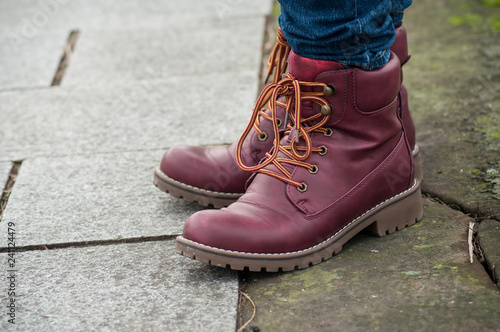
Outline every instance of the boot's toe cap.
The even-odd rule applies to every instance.
[[[177,180],[181,180],[182,177],[185,173],[186,167],[190,166],[198,157],[196,151],[196,147],[186,146],[174,146],[166,151],[161,161],[160,165],[160,169],[168,176]]]
[[[187,185],[198,188],[216,192],[237,193],[243,193],[245,183],[251,173],[245,172],[238,167],[227,146],[220,146],[175,146],[165,152],[160,165],[160,170],[170,178]]]
[[[186,222],[183,233],[183,238],[211,247],[226,250],[250,253],[284,253],[303,249],[308,246],[301,247],[301,241],[297,241],[297,237],[304,236],[300,229],[300,222],[296,223],[290,220],[285,216],[276,213],[272,216],[268,214],[265,218],[260,217],[258,212],[260,208],[256,206],[247,206],[243,208],[244,203],[236,202],[229,207],[218,210],[203,210],[192,215]],[[238,205],[240,209],[233,209],[233,205]],[[289,227],[282,227],[285,223]]]

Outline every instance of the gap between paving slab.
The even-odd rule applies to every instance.
[[[114,245],[97,247],[19,252],[15,254],[15,295],[8,297],[3,294],[0,300],[3,309],[12,297],[15,301],[16,307],[15,319],[17,331],[32,331],[34,327],[40,331],[74,330],[181,331],[234,331],[237,300],[237,275],[232,271],[207,266],[187,259],[175,253],[173,240],[143,243]],[[1,316],[0,329],[5,330],[13,327],[7,320],[5,308]],[[2,287],[8,286],[8,280],[4,277]],[[7,254],[1,254],[3,262],[7,262]]]
[[[12,163],[8,162],[0,162],[0,187],[3,188],[6,182],[12,166]]]
[[[60,85],[70,61],[77,41],[80,33],[80,31],[75,29],[70,31],[68,38],[64,47],[62,55],[57,69],[51,84],[51,86],[56,86]]]
[[[500,289],[500,248],[499,244],[500,234],[500,222],[496,220],[484,220],[479,224],[478,235],[478,241],[483,253],[486,267],[490,273],[493,281]]]
[[[8,199],[8,197],[10,194],[10,185],[8,181],[9,179],[9,175],[12,167],[12,163],[6,162],[0,162],[0,189],[2,190],[0,193],[0,222]]]
[[[10,163],[0,163],[0,176],[4,174],[5,180],[2,187],[1,185],[2,191],[0,197],[0,223],[1,221],[8,202],[10,195],[18,175],[20,166],[22,161],[17,161]],[[0,181],[0,185],[2,184]]]

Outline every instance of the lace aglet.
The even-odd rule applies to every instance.
[[[265,79],[264,84],[265,85],[267,85],[270,77],[271,75],[272,74],[268,72],[268,73]]]
[[[296,143],[299,143],[299,137],[298,132],[296,128],[293,128],[290,132],[288,136],[287,142],[289,143],[294,139]]]
[[[287,138],[287,143],[291,143],[291,141],[293,138],[294,133],[293,129],[292,129],[289,134]]]
[[[283,122],[283,128],[286,129],[287,127],[289,117],[289,113],[287,111],[285,114],[284,124]]]

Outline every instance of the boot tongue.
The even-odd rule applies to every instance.
[[[319,74],[325,72],[346,69],[340,63],[333,61],[312,59],[303,57],[290,50],[288,61],[291,75],[300,81],[310,82],[314,82]],[[306,101],[302,103],[304,116],[309,116],[313,115],[312,112],[313,103],[310,101]],[[306,87],[302,86],[300,91],[309,92],[313,91],[313,87]]]
[[[327,71],[331,71],[345,69],[340,63],[333,61],[311,59],[303,57],[291,51],[289,55],[288,61],[290,70],[290,74],[296,78],[300,81],[314,82],[317,76],[323,72]]]

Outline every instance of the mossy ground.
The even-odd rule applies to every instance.
[[[497,170],[500,152],[500,35],[487,29],[474,29],[468,24],[459,25],[450,23],[450,18],[471,13],[486,13],[500,16],[500,7],[487,7],[479,1],[468,0],[438,1],[423,0],[412,5],[405,15],[405,25],[409,33],[411,60],[405,67],[405,83],[409,92],[409,103],[417,128],[417,139],[422,151],[424,167],[424,177],[423,190],[439,197],[445,202],[455,204],[473,215],[500,218],[500,208],[498,191],[496,187],[497,178],[490,174],[486,174],[486,170]]]
[[[496,18],[500,16],[499,0],[421,0],[416,2],[406,11],[404,23],[409,33],[411,60],[404,68],[405,84],[408,88],[410,108],[417,127],[417,141],[421,148],[424,168],[423,191],[463,211],[459,211],[425,198],[424,219],[414,226],[383,238],[375,238],[363,233],[346,244],[342,252],[326,262],[304,270],[287,273],[251,273],[246,281],[246,290],[256,304],[257,314],[251,325],[258,326],[261,331],[459,331],[500,331],[500,292],[479,262],[469,263],[467,236],[468,223],[478,217],[500,218],[500,157],[500,35],[497,31]],[[253,307],[245,301],[242,312],[244,321],[250,317]],[[485,236],[495,247],[500,237],[497,231]]]
[[[342,252],[323,263],[304,270],[285,273],[252,273],[247,276],[247,291],[257,306],[257,314],[252,324],[264,331],[366,331],[370,330],[392,331],[414,331],[445,330],[464,331],[472,329],[484,331],[500,331],[500,294],[479,262],[469,263],[467,236],[467,225],[471,219],[462,213],[430,200],[425,199],[425,218],[418,224],[380,239],[367,234],[359,234],[345,246]],[[253,307],[247,302],[244,306],[244,318],[250,317]]]

